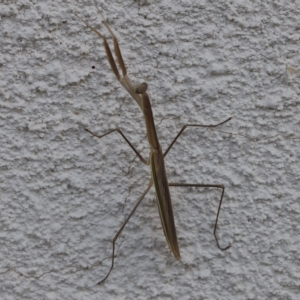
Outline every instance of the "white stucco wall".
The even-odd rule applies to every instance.
[[[130,78],[137,83],[147,81],[161,145],[165,149],[185,123],[212,124],[233,116],[232,121],[215,130],[188,128],[165,159],[169,181],[224,184],[226,188],[219,224],[218,236],[222,245],[233,244],[229,251],[223,252],[216,247],[213,229],[220,191],[212,189],[171,188],[173,203],[182,259],[176,262],[169,250],[161,227],[153,190],[148,195],[126,227],[117,244],[115,267],[105,284],[96,286],[109,269],[112,238],[150,178],[148,167],[143,165],[117,133],[97,141],[83,129],[88,128],[100,134],[119,126],[146,158],[148,147],[142,115],[135,103],[117,81],[109,67],[101,41],[74,16],[73,10],[108,36],[92,1],[51,1],[7,0],[0,3],[0,142],[0,298],[5,300],[28,299],[89,299],[299,299],[300,289],[300,161],[299,92],[300,64],[299,53],[300,31],[298,1],[191,1],[115,0],[98,2],[118,38]]]

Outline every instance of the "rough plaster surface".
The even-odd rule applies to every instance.
[[[0,5],[1,44],[0,105],[0,299],[31,299],[246,299],[299,299],[300,287],[300,177],[299,50],[300,32],[299,17],[300,9],[298,1],[193,1],[113,0],[99,3],[118,38],[130,76],[137,83],[148,82],[159,137],[164,150],[185,123],[212,124],[233,116],[232,121],[215,130],[188,128],[165,159],[170,181],[196,183],[218,183],[226,186],[223,208],[220,216],[218,236],[223,247],[229,243],[233,246],[225,253],[218,249],[212,234],[220,191],[189,188],[171,188],[182,259],[177,262],[170,253],[160,224],[154,192],[150,192],[127,225],[117,244],[117,256],[114,269],[104,285],[96,286],[109,269],[112,238],[150,178],[148,167],[142,165],[127,144],[115,133],[99,141],[83,130],[87,127],[100,134],[119,126],[146,158],[148,147],[142,115],[137,106],[116,80],[109,67],[101,41],[73,15],[74,11],[107,34],[92,1],[55,1],[3,0]]]

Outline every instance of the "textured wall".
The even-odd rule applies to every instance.
[[[148,195],[126,227],[117,244],[117,256],[114,269],[104,285],[96,286],[109,269],[111,250],[111,239],[150,179],[149,171],[117,133],[98,141],[83,129],[88,128],[100,134],[119,126],[146,158],[148,149],[143,118],[136,104],[119,84],[110,69],[101,40],[74,16],[73,10],[107,35],[92,1],[55,1],[3,0],[0,5],[0,71],[0,299],[6,299],[212,299],[299,299],[300,285],[300,186],[299,43],[300,39],[299,8],[297,1],[190,1],[116,0],[98,2],[119,40],[132,82],[148,82],[159,137],[164,150],[185,123],[215,124],[232,116],[232,121],[216,129],[188,128],[165,159],[169,181],[224,184],[226,189],[220,218],[218,236],[222,245],[233,244],[229,251],[223,252],[216,247],[213,230],[220,191],[213,189],[171,188],[182,259],[177,262],[170,253],[161,228],[153,189]]]

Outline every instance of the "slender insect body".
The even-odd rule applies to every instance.
[[[118,43],[117,39],[106,21],[103,21],[103,23],[110,33],[113,38],[115,54],[122,71],[122,76],[120,75],[106,38],[96,29],[83,20],[76,14],[75,14],[81,21],[102,39],[109,63],[113,72],[118,80],[140,107],[144,116],[147,134],[150,147],[150,156],[148,160],[144,159],[141,155],[130,142],[119,128],[115,128],[102,135],[97,135],[88,129],[84,129],[97,138],[101,138],[114,132],[118,132],[131,148],[144,164],[150,165],[152,179],[150,181],[148,186],[139,198],[131,211],[120,228],[115,235],[112,241],[112,256],[110,269],[106,275],[98,284],[103,283],[108,277],[114,266],[115,250],[115,243],[129,220],[141,202],[152,186],[154,184],[161,222],[166,239],[169,246],[176,259],[180,259],[180,253],[176,231],[169,186],[186,187],[217,188],[222,190],[221,196],[219,204],[213,233],[218,247],[222,250],[228,249],[230,245],[224,248],[220,246],[216,235],[217,225],[225,188],[220,184],[169,183],[165,169],[164,158],[182,133],[188,127],[198,127],[211,128],[219,126],[229,121],[231,117],[222,122],[214,125],[188,124],[184,125],[165,152],[163,152],[158,140],[155,127],[151,105],[147,92],[147,84],[143,83],[137,86],[133,86],[128,76]],[[98,8],[95,3],[96,9],[100,12]]]
[[[163,152],[158,140],[150,101],[146,92],[147,88],[147,83],[143,83],[135,88],[135,92],[142,95],[142,112],[143,110],[146,126],[148,139],[151,150],[151,156],[150,160],[152,177],[155,189],[159,213],[164,233],[169,246],[176,259],[180,259],[180,254],[173,212],[171,199],[165,166]]]

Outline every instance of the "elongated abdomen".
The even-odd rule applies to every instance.
[[[158,151],[154,150],[151,154],[151,166],[153,182],[155,187],[158,205],[160,217],[162,225],[168,244],[176,259],[180,259],[180,254],[176,232],[171,200],[167,178],[165,168],[163,156],[160,146]]]

